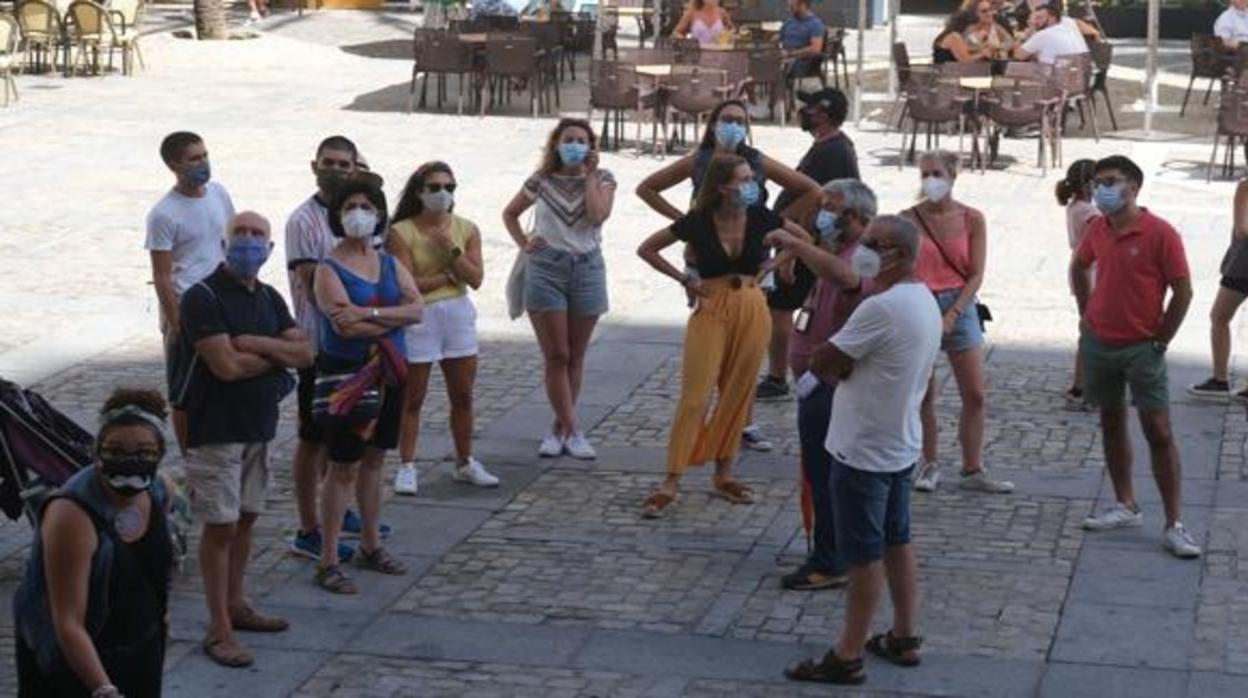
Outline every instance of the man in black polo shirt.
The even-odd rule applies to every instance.
[[[286,620],[262,615],[251,606],[244,593],[243,578],[250,551],[252,527],[267,498],[267,444],[275,437],[279,401],[294,386],[285,368],[310,366],[313,356],[310,343],[295,323],[284,301],[276,291],[256,278],[272,247],[269,222],[257,213],[245,212],[234,216],[227,231],[225,261],[216,271],[186,291],[181,300],[182,336],[196,357],[181,397],[188,416],[187,480],[192,491],[192,509],[204,525],[198,556],[210,618],[204,649],[215,662],[232,667],[249,666],[255,659],[235,637],[234,630],[273,632],[287,629]]]
[[[856,153],[852,141],[841,129],[847,115],[848,103],[843,93],[833,88],[825,88],[811,93],[798,93],[798,99],[805,105],[799,110],[800,126],[812,135],[814,142],[797,166],[799,172],[808,176],[821,185],[836,179],[860,179]],[[757,386],[756,398],[760,400],[775,400],[787,397],[789,390],[787,379],[789,338],[793,330],[793,313],[802,306],[814,285],[815,275],[798,261],[795,270],[795,283],[788,284],[777,278],[775,287],[768,295],[768,304],[771,309],[772,323],[768,375]],[[796,199],[787,189],[777,198],[773,210],[777,212],[783,211]],[[809,221],[801,221],[813,234],[817,230]]]

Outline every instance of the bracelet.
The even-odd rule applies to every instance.
[[[117,687],[110,683],[107,683],[96,688],[91,694],[91,698],[118,698],[122,695]]]

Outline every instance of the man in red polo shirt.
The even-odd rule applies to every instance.
[[[1082,527],[1095,531],[1141,526],[1144,518],[1136,501],[1132,483],[1132,453],[1128,433],[1125,389],[1128,384],[1149,447],[1153,470],[1165,512],[1164,548],[1179,558],[1198,558],[1202,551],[1180,522],[1180,460],[1169,419],[1166,349],[1183,320],[1192,299],[1190,275],[1181,238],[1169,224],[1136,204],[1144,173],[1127,157],[1116,155],[1097,161],[1094,172],[1094,202],[1105,215],[1092,222],[1072,262],[1075,292],[1082,318],[1081,347],[1085,371],[1086,393],[1100,408],[1105,458],[1117,502],[1100,514],[1087,517]],[[1090,291],[1085,270],[1096,263],[1096,288]],[[1165,302],[1167,288],[1171,293],[1169,304]]]

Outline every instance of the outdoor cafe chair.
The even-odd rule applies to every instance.
[[[55,68],[55,55],[59,48],[65,46],[63,26],[59,13],[55,5],[45,0],[22,0],[16,5],[15,16],[21,32],[21,43],[25,58],[24,63],[38,73]],[[68,55],[64,61],[68,65]]]
[[[603,127],[600,133],[600,145],[603,150],[619,149],[624,133],[624,112],[633,112],[637,127],[637,143],[641,138],[641,123],[648,112],[653,117],[657,107],[658,90],[645,89],[639,81],[636,64],[616,61],[593,61],[590,70],[590,99],[586,119],[592,123],[595,109],[604,111]]]
[[[1045,175],[1051,158],[1055,167],[1060,161],[1060,136],[1056,129],[1055,108],[1060,102],[1060,95],[1050,82],[1016,78],[996,77],[992,79],[991,92],[980,99],[980,110],[988,125],[987,144],[989,165],[996,160],[1000,138],[1005,129],[1039,128],[1037,164]]]
[[[674,135],[682,144],[686,143],[685,136],[686,116],[693,121],[695,140],[701,137],[703,118],[724,100],[722,96],[727,78],[726,74],[722,71],[693,66],[675,65],[672,69],[672,74],[664,82],[662,87],[664,100],[667,108],[676,113],[679,131]]]
[[[131,46],[133,58],[137,60],[139,66],[145,68],[144,62],[140,46],[140,35],[139,31],[145,7],[143,0],[111,0],[105,5],[118,33],[118,41],[123,47],[127,45]],[[132,63],[123,67],[123,72],[128,74],[134,72]]]
[[[812,8],[814,12],[825,24],[825,31],[823,49],[823,55],[826,66],[830,62],[833,84],[836,88],[848,90],[850,85],[848,67],[848,61],[845,46],[846,29],[847,25],[844,12],[839,9],[832,9],[829,2],[815,4]],[[828,81],[821,70],[821,82],[825,88]],[[840,86],[843,73],[845,87]]]
[[[666,36],[660,37],[656,44],[656,48],[670,50],[672,54],[672,61],[677,64],[694,65],[698,64],[701,52],[700,45],[696,39]]]
[[[1219,141],[1225,136],[1226,142],[1224,150],[1222,174],[1225,178],[1233,176],[1235,167],[1235,154],[1237,142],[1244,147],[1248,158],[1248,83],[1241,80],[1227,83],[1222,91],[1217,116],[1217,124],[1206,178],[1207,182],[1211,181],[1214,164],[1216,159]]]
[[[563,47],[564,54],[572,79],[576,80],[576,60],[578,55],[592,56],[594,45],[595,21],[591,18],[587,20],[578,16],[570,25],[570,37]]]
[[[85,69],[89,67],[92,73],[96,74],[100,72],[100,52],[108,50],[108,67],[112,67],[114,50],[120,47],[123,51],[123,73],[128,74],[128,67],[132,60],[131,52],[133,48],[133,44],[123,44],[119,39],[119,35],[106,8],[91,0],[77,0],[69,6],[66,16],[66,22],[72,44],[73,57],[68,72],[73,73],[80,66]]]
[[[910,81],[907,90],[906,108],[912,125],[908,155],[905,143],[907,135],[904,130],[899,167],[902,161],[912,162],[915,154],[918,132],[921,126],[926,129],[926,147],[930,150],[934,145],[939,148],[939,139],[944,126],[957,124],[959,140],[958,155],[962,154],[962,140],[965,130],[967,100],[963,94],[957,78],[942,77],[934,66],[911,66],[910,71]]]
[[[781,126],[785,125],[788,110],[794,105],[790,105],[791,93],[788,87],[786,72],[787,64],[782,50],[776,45],[767,48],[752,50],[748,53],[749,65],[748,72],[751,88],[756,90],[755,97],[758,97],[757,90],[766,92],[770,116],[774,120],[776,116],[777,103],[780,111],[779,122]]]
[[[1111,121],[1112,128],[1115,132],[1118,128],[1114,111],[1107,86],[1108,72],[1112,63],[1113,45],[1106,41],[1091,42],[1089,46],[1093,63],[1095,67],[1095,73],[1088,94],[1090,109],[1095,111],[1097,102],[1096,93],[1102,94],[1108,115]]]
[[[1091,84],[1092,62],[1090,55],[1086,53],[1057,57],[1053,69],[1053,78],[1055,86],[1061,91],[1062,108],[1059,112],[1059,126],[1064,134],[1067,110],[1077,108],[1080,116],[1081,128],[1086,124],[1084,105],[1088,100],[1089,89]],[[1094,109],[1088,109],[1090,113],[1087,118],[1091,123],[1094,139],[1099,143],[1099,133]]]
[[[457,75],[459,88],[457,114],[463,114],[464,81],[466,77],[473,79],[476,70],[474,46],[460,40],[459,35],[438,29],[417,27],[414,32],[413,51],[414,59],[409,90],[408,113],[412,112],[414,107],[416,82],[419,76],[423,76],[420,103],[422,110],[426,105],[428,77],[436,76],[436,99],[439,110],[446,95],[447,75]],[[474,94],[480,99],[479,90],[474,89]]]
[[[1032,61],[1008,61],[1005,66],[1002,77],[1042,81],[1050,80],[1053,74],[1053,66]]]
[[[17,51],[20,35],[20,29],[15,19],[8,14],[0,14],[0,79],[4,84],[4,106],[8,106],[11,92],[13,101],[19,100],[16,83],[12,74],[17,66]]]
[[[701,53],[698,64],[704,68],[722,70],[727,76],[725,98],[734,98],[739,96],[750,83],[750,58],[747,50],[733,50],[725,51],[705,51]]]
[[[892,46],[892,55],[898,88],[898,99],[892,103],[886,122],[887,129],[891,131],[894,127],[894,117],[896,116],[895,128],[900,131],[908,114],[908,86],[910,79],[910,71],[911,65],[906,42],[895,42]]]
[[[1193,33],[1190,38],[1189,48],[1190,52],[1191,71],[1188,85],[1185,91],[1180,110],[1180,117],[1184,116],[1191,92],[1196,79],[1209,79],[1209,83],[1204,96],[1203,104],[1207,106],[1215,82],[1223,78],[1225,67],[1220,48],[1219,40],[1215,37],[1207,34]]]
[[[551,108],[548,92],[554,82],[552,65],[547,63],[546,56],[539,47],[537,39],[526,36],[504,35],[490,35],[485,45],[484,77],[489,91],[491,105],[510,101],[513,81],[522,80],[529,94],[530,110],[533,117]],[[483,98],[481,105],[481,115],[485,114],[486,104]]]

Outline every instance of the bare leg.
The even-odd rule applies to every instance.
[[[441,368],[446,383],[450,408],[450,427],[454,443],[457,465],[464,465],[472,455],[473,415],[473,394],[478,360],[476,356],[455,359],[449,359],[441,361]]]
[[[1132,466],[1132,454],[1127,425],[1127,410],[1125,406],[1113,408],[1101,408],[1101,417],[1104,456],[1117,501],[1130,509],[1137,509],[1131,476]]]
[[[849,580],[846,605],[845,622],[840,638],[835,646],[836,657],[846,660],[856,659],[862,656],[871,628],[871,622],[879,600],[884,581],[884,571],[882,562],[877,560],[866,564],[851,565],[848,572]]]
[[[892,629],[894,637],[903,638],[916,636],[918,612],[917,577],[917,563],[912,544],[886,547],[884,561],[889,589],[894,609],[894,617]]]
[[[362,551],[371,552],[380,547],[381,485],[381,476],[385,452],[370,446],[366,450],[360,465],[357,481],[357,496],[362,521],[361,542],[360,546]]]
[[[338,551],[338,544],[342,528],[342,522],[348,496],[356,479],[357,463],[344,464],[331,462],[322,489],[320,506],[323,543],[321,566],[327,567],[339,564]]]
[[[938,458],[938,445],[939,429],[935,411],[936,387],[934,373],[922,402],[920,412],[922,431],[922,455],[925,463],[936,463]]]
[[[1227,382],[1229,378],[1229,360],[1231,348],[1231,340],[1230,323],[1238,309],[1245,299],[1245,295],[1219,286],[1215,300],[1210,312],[1211,328],[1210,332],[1213,368],[1213,378]]]
[[[242,609],[247,605],[244,584],[244,578],[251,551],[251,539],[252,529],[257,518],[258,514],[245,512],[240,514],[239,520],[235,526],[235,531],[230,549],[227,606],[231,612]]]
[[[1072,382],[1072,389],[1083,391],[1084,388],[1084,381],[1082,359],[1082,353],[1081,349],[1077,347],[1075,355]]]
[[[598,319],[596,315],[583,316],[579,315],[573,315],[568,317],[568,336],[569,358],[568,374],[572,393],[573,411],[575,420],[575,403],[579,398],[584,366],[584,359]]]
[[[299,521],[300,532],[305,533],[313,531],[317,526],[317,498],[319,482],[325,455],[323,446],[300,439],[297,443],[292,462],[292,478]]]
[[[566,436],[576,431],[575,399],[569,371],[570,357],[568,317],[565,311],[542,311],[528,314],[544,357],[546,393],[555,416],[555,435]]]
[[[961,352],[947,354],[961,397],[962,405],[958,430],[963,457],[963,472],[969,474],[977,472],[982,469],[982,451],[985,422],[985,383],[983,353],[981,346]]]
[[[770,313],[772,323],[768,357],[768,376],[782,381],[786,380],[788,369],[788,353],[789,341],[793,328],[793,311],[772,309]]]
[[[1168,409],[1140,411],[1139,418],[1141,426],[1149,446],[1153,473],[1162,499],[1167,528],[1172,527],[1181,518],[1181,466],[1179,453],[1173,437]]]
[[[399,446],[400,462],[409,463],[415,459],[417,438],[419,433],[421,412],[426,395],[431,367],[431,363],[421,363],[417,364],[408,364]]]
[[[230,587],[231,551],[236,529],[234,522],[227,524],[204,524],[199,551],[199,563],[209,615],[209,636],[230,643],[236,643],[233,633],[228,604]]]

